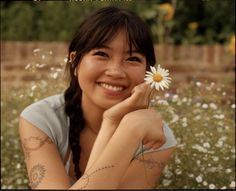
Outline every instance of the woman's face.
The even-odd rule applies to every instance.
[[[82,90],[82,101],[83,105],[92,104],[100,108],[105,110],[118,103],[130,96],[133,88],[144,81],[144,79],[146,68],[146,60],[145,56],[138,52],[134,49],[132,49],[132,53],[130,56],[128,41],[126,37],[126,33],[121,30],[111,41],[101,47],[93,49],[85,55],[83,57],[80,63],[77,68],[77,74],[79,83]]]

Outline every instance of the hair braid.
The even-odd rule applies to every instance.
[[[64,95],[65,101],[65,111],[69,118],[70,123],[69,128],[69,144],[71,148],[73,157],[73,162],[75,167],[74,171],[77,179],[81,177],[81,172],[79,166],[81,148],[79,139],[81,130],[84,128],[85,121],[84,119],[82,110],[81,105],[81,100],[82,92],[77,81],[77,78],[73,78],[71,81],[70,85],[67,90],[66,90]]]

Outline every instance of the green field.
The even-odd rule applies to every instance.
[[[196,81],[182,86],[176,90],[170,90],[163,93],[152,100],[152,106],[162,113],[163,117],[169,124],[173,130],[178,142],[178,146],[171,162],[165,169],[163,174],[160,180],[157,184],[157,188],[231,188],[235,186],[235,109],[234,87],[224,84],[216,84],[213,82],[202,82]],[[45,97],[62,92],[66,86],[61,69],[54,69],[49,71],[49,78],[25,84],[18,88],[2,87],[1,112],[1,188],[29,188],[24,161],[18,135],[18,121],[20,112],[28,105],[33,102]],[[38,72],[32,70],[28,72]]]

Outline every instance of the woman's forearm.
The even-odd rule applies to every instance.
[[[92,165],[84,174],[70,189],[103,189],[107,188],[108,189],[117,188],[131,161],[135,152],[143,138],[139,132],[138,134],[134,128],[132,128],[123,126],[119,126],[109,141],[100,155],[97,159]]]
[[[96,160],[102,152],[107,144],[114,133],[117,127],[113,124],[110,123],[106,121],[103,121],[101,128],[98,134],[92,149],[89,159],[87,163],[85,172],[88,171],[91,166]]]

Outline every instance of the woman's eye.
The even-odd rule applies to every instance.
[[[137,57],[130,57],[126,60],[130,61],[135,62],[141,62],[141,59]]]
[[[106,53],[101,51],[98,51],[93,54],[99,56],[104,57],[109,57],[107,53],[106,55]]]

